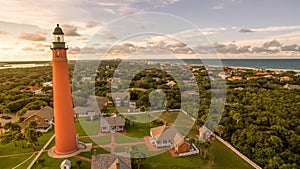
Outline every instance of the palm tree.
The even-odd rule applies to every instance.
[[[225,127],[223,125],[219,125],[216,127],[216,131],[220,136],[221,138],[222,136],[225,132]]]
[[[233,115],[233,119],[236,120],[237,124],[238,124],[241,119],[242,119],[242,117],[240,113],[236,113]]]
[[[207,142],[202,143],[203,150],[204,156],[203,155],[204,159],[208,159],[207,158],[210,152],[211,143],[209,141],[205,141]]]
[[[143,153],[139,151],[138,152],[138,148],[137,146],[133,146],[131,147],[130,147],[129,151],[131,155],[132,163],[133,166],[137,166],[137,169],[140,169],[142,162],[146,159],[146,155]]]

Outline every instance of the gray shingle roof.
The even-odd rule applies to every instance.
[[[99,154],[95,156],[93,154],[92,159],[91,169],[106,169],[110,168],[111,165],[117,160],[117,161],[120,165],[120,168],[123,169],[131,169],[131,162],[129,157],[121,156],[116,155],[118,154]]]
[[[52,107],[46,106],[44,107],[42,109],[34,111],[27,111],[25,115],[25,116],[28,115],[30,115],[26,117],[28,118],[32,116],[35,115],[37,115],[41,117],[41,118],[48,119],[49,121],[53,119],[54,115],[54,111]]]
[[[177,135],[182,138],[183,136],[179,130],[174,126],[169,127],[168,125],[166,130],[165,128],[165,130],[157,139],[156,137],[156,141],[170,140],[174,140],[175,136]]]
[[[124,117],[120,116],[116,116],[118,117],[101,117],[100,123],[100,127],[118,126],[125,126],[125,121]]]

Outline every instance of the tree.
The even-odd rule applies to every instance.
[[[80,168],[81,167],[82,161],[81,160],[77,160],[76,163],[77,167]]]
[[[45,158],[39,158],[37,161],[37,163],[42,165],[43,166],[44,166],[45,160]]]
[[[35,128],[37,125],[35,121],[31,121],[28,125],[29,126],[25,127],[25,131],[24,133],[25,139],[27,142],[27,144],[35,149],[36,145],[38,145],[38,138],[43,135],[42,134],[40,131],[36,131]]]
[[[233,119],[236,120],[237,124],[238,124],[241,119],[242,119],[242,117],[240,113],[236,113],[233,115]]]
[[[223,125],[219,125],[216,127],[216,131],[220,136],[221,138],[222,136],[225,132],[225,127]]]
[[[138,146],[132,146],[130,150],[130,154],[132,163],[132,168],[139,169],[140,169],[141,166],[143,161],[146,159],[146,155],[144,153],[139,151],[137,147]]]

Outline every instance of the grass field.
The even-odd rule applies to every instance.
[[[34,169],[40,169],[40,168],[44,169],[48,169],[59,168],[59,167],[61,163],[64,159],[60,159],[52,158],[47,155],[47,153],[43,153],[40,157],[41,158],[45,158],[45,161],[43,165],[41,164],[37,164],[37,163],[31,168]],[[80,169],[81,168],[87,169],[91,167],[91,165],[90,163],[83,160],[81,160],[82,162]],[[71,161],[72,169],[73,167],[75,168],[77,167],[76,163],[79,159],[72,157],[70,158],[66,158]]]
[[[139,145],[135,145],[138,151],[143,153],[147,156],[145,157],[150,157],[164,153],[165,151],[169,151],[168,150],[154,151],[148,151],[148,147],[144,144],[137,144]],[[116,153],[125,152],[127,148],[128,151],[130,151],[132,146],[117,146],[115,149],[115,151]]]
[[[42,147],[49,139],[54,133],[54,130],[50,130],[49,132],[45,133],[37,140],[39,140],[39,144],[40,145],[36,146],[36,150],[33,149],[33,148],[25,146],[26,147],[24,148],[22,148],[20,143],[18,143],[16,144],[19,146],[15,147],[14,143],[11,142],[11,143],[4,145],[0,145],[0,156],[3,155],[14,154],[18,153],[31,152],[36,151],[41,149]],[[24,140],[24,145],[25,145],[25,141]]]
[[[30,156],[32,155],[30,154],[26,155],[23,155],[11,157],[0,158],[0,168],[5,169],[9,169],[14,167],[25,160],[26,159]]]
[[[136,138],[144,138],[142,137],[150,135],[150,123],[143,123],[131,122],[132,124],[131,126],[127,126],[126,129],[126,136]]]
[[[98,145],[102,145],[109,144],[111,141],[111,136],[99,136],[97,137],[92,137],[90,138],[94,143]]]
[[[138,142],[142,142],[145,140],[141,138],[131,137],[124,135],[116,134],[115,137],[115,142],[118,143],[127,143]]]
[[[97,134],[99,130],[100,120],[91,121],[87,121],[86,118],[79,118],[78,121],[80,121],[76,123],[76,129],[79,136],[84,135],[95,135]]]
[[[233,152],[218,141],[213,141],[211,149],[211,155],[213,156],[212,160],[213,161],[205,160],[199,155],[195,155],[186,157],[173,157],[168,153],[170,152],[166,152],[160,155],[147,158],[143,163],[142,169],[153,169],[151,168],[160,169],[170,168],[173,169],[228,169],[254,169],[250,165],[233,153]]]
[[[211,152],[214,157],[214,163],[212,167],[212,169],[231,169],[235,168],[240,169],[238,168],[245,169],[253,169],[253,167],[249,165],[249,164],[239,157],[233,152],[228,148],[218,141],[214,141],[211,148]]]
[[[204,167],[209,162],[205,160],[204,160],[199,156],[201,155],[197,155],[185,157],[172,157],[169,152],[166,152],[160,155],[151,157],[146,159],[143,163],[141,168],[144,169],[189,169],[198,169]]]

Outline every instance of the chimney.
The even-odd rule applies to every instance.
[[[116,164],[116,169],[120,169],[120,163],[118,161]]]
[[[96,149],[94,149],[93,154],[95,157],[97,154]]]

